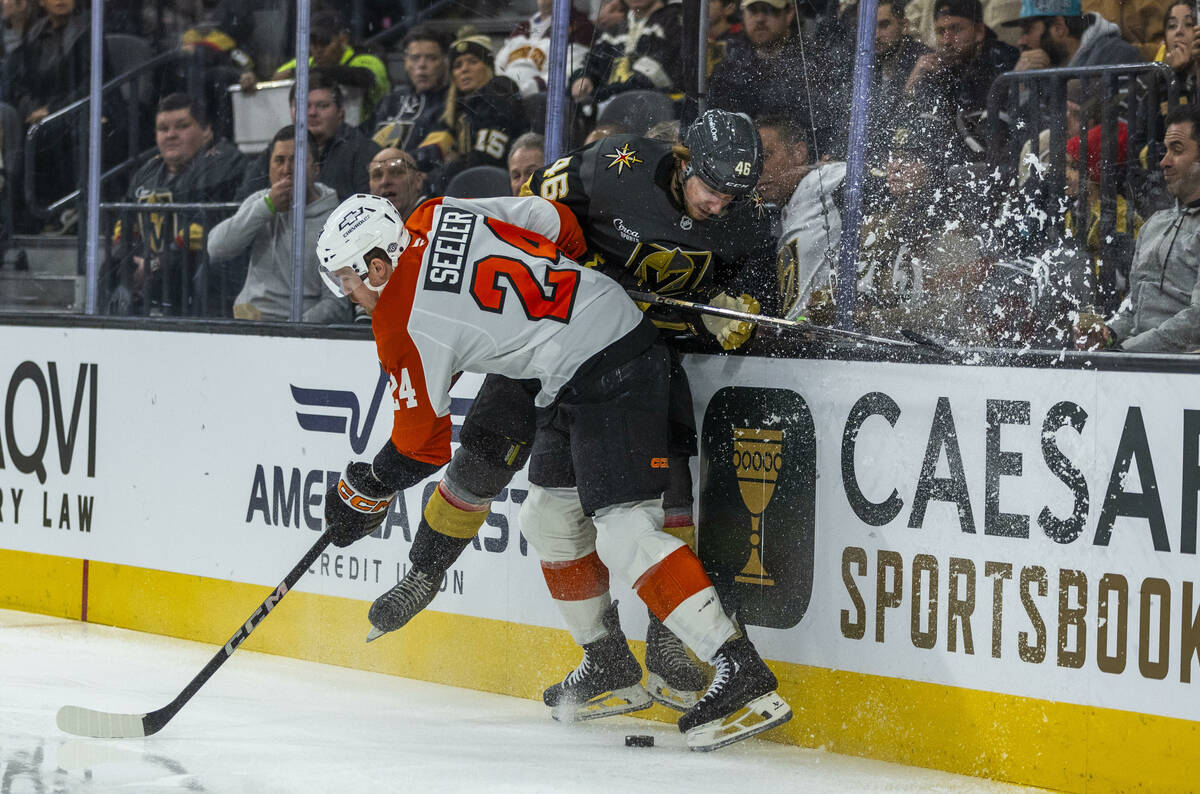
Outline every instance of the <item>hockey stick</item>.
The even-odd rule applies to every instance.
[[[901,332],[908,339],[896,339],[814,324],[804,320],[792,320],[756,314],[634,290],[626,290],[630,297],[636,301],[673,307],[726,318],[740,320],[767,326],[779,330],[788,330],[807,333],[813,336],[906,348],[927,350],[944,355],[948,353],[945,347],[930,338],[906,331]]]
[[[76,735],[95,738],[137,738],[153,735],[163,728],[236,650],[291,589],[331,542],[324,532],[318,540],[281,582],[205,666],[169,704],[157,710],[140,714],[127,714],[104,712],[67,704],[58,711],[56,721],[60,730]]]

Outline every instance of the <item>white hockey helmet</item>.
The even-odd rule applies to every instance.
[[[335,295],[342,297],[352,292],[359,283],[377,292],[381,292],[385,284],[372,285],[368,277],[368,265],[364,255],[377,248],[385,251],[393,267],[411,239],[400,214],[388,200],[377,196],[359,193],[344,200],[327,219],[317,241],[318,270],[326,284]]]

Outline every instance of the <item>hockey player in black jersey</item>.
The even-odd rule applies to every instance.
[[[629,135],[610,136],[569,154],[532,176],[525,191],[568,205],[581,223],[589,249],[583,263],[601,270],[627,287],[757,313],[763,310],[756,296],[774,295],[771,282],[775,260],[771,223],[753,191],[762,168],[761,142],[752,121],[745,116],[712,109],[685,130],[682,145]],[[689,458],[696,454],[696,433],[689,385],[677,350],[672,357],[670,487],[664,497],[665,531],[696,547]],[[681,710],[690,706],[707,679],[669,630],[650,615],[646,655],[650,693],[658,702]],[[694,343],[707,339],[709,348],[733,349],[746,342],[753,330],[749,323],[706,317],[700,320],[648,306],[647,311],[665,337]]]
[[[748,290],[767,291],[772,283],[775,257],[769,222],[751,195],[761,169],[761,145],[753,123],[745,116],[711,110],[686,131],[683,147],[632,136],[613,136],[569,155],[531,177],[529,188],[545,197],[553,196],[570,208],[582,225],[589,248],[584,260],[628,286],[757,312],[760,306]],[[546,704],[576,720],[601,717],[647,706],[649,701],[626,702],[609,694],[640,685],[641,672],[612,613],[608,636],[591,643],[574,627],[572,633],[585,647],[585,661],[570,677],[545,692]],[[433,600],[440,579],[475,534],[455,530],[453,518],[427,511],[410,553],[410,574],[376,601],[369,617],[378,632],[398,629]],[[455,454],[495,473],[497,494],[530,455],[534,426],[533,405],[520,423],[488,420],[491,404],[510,402],[514,391],[538,386],[492,376],[486,379],[459,437],[470,440]],[[690,391],[677,354],[672,364],[672,434],[671,485],[664,499],[665,531],[695,546],[688,458],[695,454],[696,439]],[[646,643],[651,695],[664,704],[684,711],[693,705],[707,678],[667,628],[652,617]],[[698,323],[683,317],[654,316],[664,333],[708,338],[710,346],[731,349],[747,341],[753,329],[748,323],[709,317]],[[553,456],[553,450],[542,449],[553,434],[540,434],[531,454]],[[547,572],[547,582],[555,596],[554,576]],[[563,472],[563,485],[570,484],[570,472]],[[571,599],[559,598],[560,608]]]

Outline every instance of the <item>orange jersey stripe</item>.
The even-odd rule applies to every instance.
[[[563,601],[580,601],[599,596],[609,590],[609,572],[594,550],[588,555],[579,559],[561,562],[541,562],[542,570],[552,598]]]
[[[660,620],[665,620],[678,605],[694,594],[712,585],[699,560],[689,547],[683,545],[644,573],[634,584],[634,589],[642,600]]]

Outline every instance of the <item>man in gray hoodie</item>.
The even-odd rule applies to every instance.
[[[235,300],[233,309],[235,318],[253,320],[289,320],[293,285],[293,232],[291,206],[294,166],[294,127],[289,125],[277,131],[270,145],[269,175],[270,187],[256,191],[245,199],[235,215],[214,227],[208,237],[208,251],[211,259],[229,259],[249,251],[249,268],[244,286]],[[352,322],[352,308],[347,299],[334,297],[322,284],[316,265],[315,243],[326,219],[338,205],[338,197],[333,189],[316,181],[315,143],[310,133],[305,171],[307,190],[305,216],[305,254],[302,321],[316,323]]]
[[[1093,315],[1084,315],[1076,325],[1076,346],[1080,349],[1111,349],[1143,353],[1189,352],[1200,349],[1200,106],[1183,105],[1170,112],[1166,119],[1165,152],[1161,164],[1168,190],[1176,200],[1175,206],[1153,214],[1142,227],[1138,236],[1131,270],[1129,296],[1115,316],[1105,324]]]

